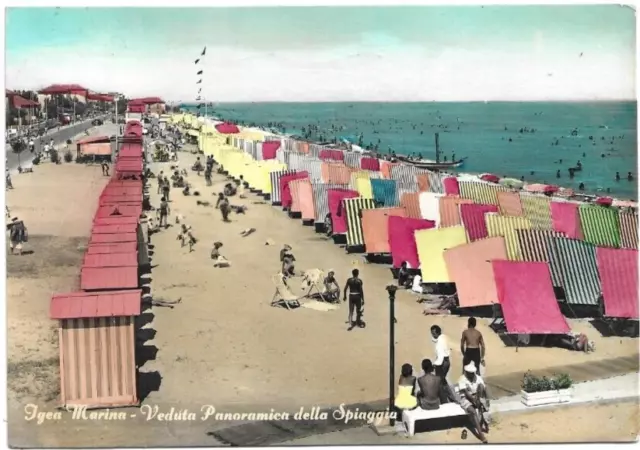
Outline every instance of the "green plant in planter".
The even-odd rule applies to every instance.
[[[572,386],[573,382],[568,374],[563,374],[555,375],[550,378],[545,376],[539,377],[529,371],[524,375],[521,387],[524,392],[532,393],[556,390],[567,389]]]

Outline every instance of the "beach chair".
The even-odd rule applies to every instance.
[[[319,298],[326,302],[330,302],[329,293],[325,293],[325,289],[323,283],[325,275],[323,271],[319,269],[311,269],[303,272],[302,284],[302,288],[306,290],[304,297],[309,298]]]
[[[291,308],[291,306],[296,307],[300,307],[301,305],[300,300],[304,297],[298,297],[291,292],[284,282],[284,278],[282,274],[278,273],[272,277],[272,281],[276,289],[273,297],[271,302],[271,306],[285,306],[289,311]]]

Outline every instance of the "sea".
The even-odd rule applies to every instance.
[[[220,103],[208,108],[207,114],[244,125],[278,127],[287,134],[304,136],[311,129],[316,139],[345,138],[354,143],[377,145],[380,152],[394,151],[398,154],[418,154],[427,159],[435,160],[435,133],[439,134],[441,158],[467,158],[458,172],[473,173],[492,173],[502,177],[524,178],[528,182],[554,184],[575,189],[583,182],[586,193],[612,196],[616,198],[637,200],[637,102],[624,102],[565,103],[511,102],[437,103]],[[580,161],[582,168],[571,180],[568,170]],[[197,112],[196,105],[181,105],[186,109]],[[633,177],[632,182],[626,178],[630,171]],[[616,171],[622,178],[616,182]]]

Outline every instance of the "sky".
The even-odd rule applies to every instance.
[[[613,5],[537,6],[272,7],[268,8],[7,8],[6,13],[6,88],[11,89],[38,89],[54,83],[77,83],[97,92],[119,91],[130,97],[158,95],[169,101],[194,102],[199,86],[207,102],[303,101],[589,101],[635,99],[636,27],[634,9]],[[193,64],[205,45],[208,51],[199,63]],[[202,78],[195,74],[203,69]]]

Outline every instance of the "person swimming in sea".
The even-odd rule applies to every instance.
[[[586,190],[585,189],[585,187],[584,183],[581,182],[579,185],[578,189],[582,191]]]
[[[615,177],[616,181],[620,181],[621,179],[619,171],[618,173],[617,171]]]
[[[634,178],[631,172],[628,172],[627,179],[629,181],[633,181]]]
[[[581,169],[582,168],[582,164],[580,160],[579,161],[578,159],[577,164],[576,166]]]
[[[556,178],[561,178],[561,174],[559,169],[558,169],[556,174]]]

